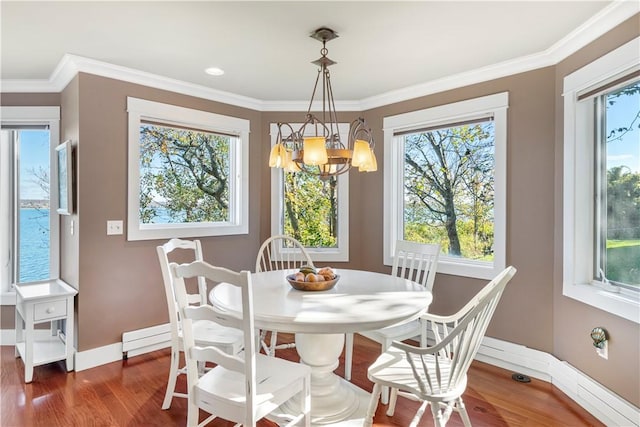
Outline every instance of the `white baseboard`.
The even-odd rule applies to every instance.
[[[122,360],[123,356],[122,347],[122,343],[116,343],[84,351],[75,352],[75,371],[81,371],[116,361]]]
[[[125,357],[132,357],[171,346],[170,326],[168,323],[151,327],[123,333],[123,341],[121,342],[81,352],[77,352],[75,358],[76,372],[105,364],[121,360]]]
[[[480,361],[551,383],[599,420],[608,426],[640,427],[640,409],[631,404],[567,363],[562,361],[547,353],[493,338],[485,337],[476,357]],[[123,359],[123,344],[119,342],[110,345],[75,353],[75,371],[81,371]],[[170,346],[170,341],[146,343],[128,351],[128,356],[132,357]],[[0,345],[15,345],[15,331],[3,329],[0,333]],[[147,330],[158,332],[164,328],[164,324]],[[48,335],[50,330],[36,330],[36,334]],[[131,332],[136,336],[145,336],[144,330]]]
[[[85,351],[75,353],[75,370],[80,371],[121,360],[123,359],[122,343],[116,343]],[[160,343],[128,351],[128,357],[132,357],[164,348],[169,347],[171,343]]]
[[[525,374],[534,378],[550,382],[582,407],[607,426],[613,426],[636,427],[640,426],[640,408],[636,407],[609,390],[566,362],[562,361],[547,353],[488,337],[485,337],[476,357],[477,360],[512,371]]]

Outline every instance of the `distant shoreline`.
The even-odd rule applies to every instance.
[[[47,200],[40,200],[26,199],[20,201],[20,208],[23,209],[49,209],[49,201]]]

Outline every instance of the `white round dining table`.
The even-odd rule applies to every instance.
[[[344,333],[378,329],[413,320],[425,312],[432,300],[432,294],[417,282],[385,274],[358,270],[340,269],[335,272],[341,277],[332,289],[324,291],[302,291],[292,288],[285,277],[293,270],[278,270],[251,274],[254,306],[254,321],[256,328],[295,333],[296,348],[302,363],[311,367],[311,412],[313,425],[360,425],[366,411],[369,393],[344,380],[332,372],[339,366],[339,357],[344,346]],[[215,307],[233,312],[241,311],[241,296],[238,289],[221,283],[210,292],[210,302]],[[296,405],[296,402],[288,402],[282,410],[288,413],[286,405]],[[291,407],[291,413],[297,412]]]

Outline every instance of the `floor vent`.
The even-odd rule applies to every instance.
[[[522,374],[518,373],[515,373],[512,375],[512,379],[518,382],[524,383],[528,383],[532,381],[531,380],[529,376]]]

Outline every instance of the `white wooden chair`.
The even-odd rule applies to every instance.
[[[427,314],[422,317],[428,323],[429,339],[433,341],[431,346],[417,347],[396,341],[368,368],[368,377],[374,384],[373,390],[364,425],[371,426],[383,385],[392,389],[387,415],[393,416],[398,395],[421,401],[421,405],[410,425],[416,427],[427,406],[431,406],[435,426],[444,427],[453,411],[459,412],[465,426],[470,427],[471,424],[462,399],[462,395],[466,388],[467,378],[466,373],[477,351],[500,298],[507,284],[517,271],[514,267],[508,267],[489,283],[470,301],[454,315],[442,316]]]
[[[301,408],[301,413],[286,420],[288,426],[302,422],[306,426],[310,426],[310,368],[305,365],[256,353],[256,343],[254,336],[253,298],[249,271],[236,272],[223,268],[213,266],[202,261],[196,261],[190,264],[172,265],[178,302],[183,318],[185,353],[187,365],[188,405],[187,426],[205,425],[214,418],[219,417],[248,427],[255,426],[257,421],[276,410],[279,406],[293,398],[298,400],[290,403]],[[238,315],[216,309],[211,306],[189,306],[183,278],[204,277],[216,286],[223,282],[238,287],[242,297],[242,314]],[[230,355],[213,346],[204,347],[197,346],[191,326],[194,322],[214,320],[227,327],[242,330],[244,338],[244,351],[236,355]],[[199,377],[197,362],[211,362],[217,365]],[[199,408],[213,415],[198,425]]]
[[[259,249],[255,267],[255,272],[260,272],[264,271],[298,269],[304,265],[314,266],[310,256],[304,247],[299,241],[292,237],[284,235],[276,235],[265,240]],[[270,340],[267,344],[267,331],[263,330],[260,333],[260,344],[265,354],[274,356],[276,350],[291,348],[295,348],[295,343],[283,343],[277,346],[277,331],[271,331]]]
[[[421,284],[430,291],[432,290],[436,272],[437,263],[440,251],[440,244],[427,244],[400,240],[396,242],[396,246],[392,269],[392,275],[412,280]],[[381,344],[381,352],[386,351],[394,340],[401,341],[420,335],[422,346],[426,345],[426,329],[422,320],[418,319],[404,324],[371,331],[358,332],[362,335]],[[351,380],[353,345],[353,334],[349,332],[346,336],[345,345],[345,379]],[[388,403],[388,389],[384,387],[382,397],[383,404]]]
[[[163,279],[169,315],[171,334],[171,360],[169,376],[162,409],[168,409],[171,405],[173,397],[187,397],[186,393],[177,393],[175,389],[178,375],[186,373],[186,368],[179,368],[180,353],[183,349],[182,327],[174,287],[174,283],[170,270],[169,256],[174,251],[179,249],[187,252],[190,261],[203,259],[203,255],[200,240],[190,240],[172,239],[162,245],[157,247],[157,251]],[[243,337],[241,331],[224,327],[213,322],[196,322],[195,327],[195,340],[202,345],[215,345],[230,354],[235,354],[242,350],[243,344]],[[207,288],[205,280],[198,278],[198,294],[188,294],[189,304],[207,305]]]

